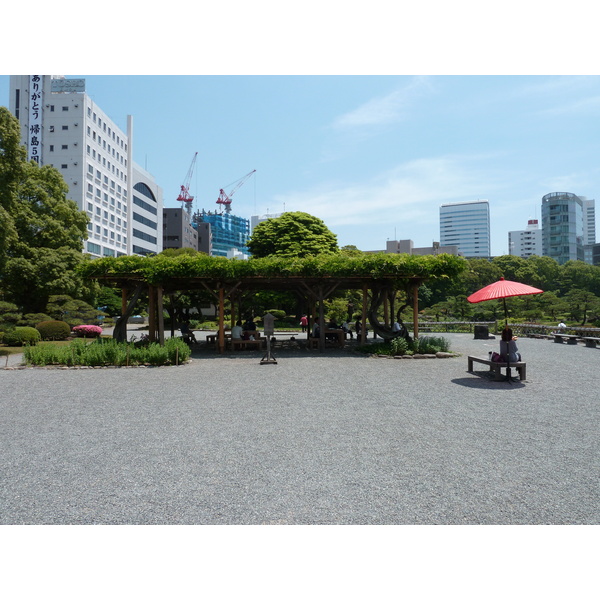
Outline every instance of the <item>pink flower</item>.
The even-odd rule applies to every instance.
[[[73,333],[79,336],[84,337],[96,337],[102,334],[102,328],[98,326],[94,325],[80,325],[73,328]]]

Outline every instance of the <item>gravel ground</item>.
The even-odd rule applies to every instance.
[[[480,364],[474,374],[466,373],[467,354],[485,355],[498,347],[498,340],[475,340],[468,334],[448,334],[452,350],[463,354],[459,358],[398,360],[366,357],[347,351],[329,350],[324,354],[293,347],[274,349],[277,365],[259,365],[263,353],[245,352],[220,356],[204,349],[190,364],[178,367],[117,369],[0,369],[1,442],[0,524],[600,524],[600,465],[598,381],[597,372],[600,350],[531,339],[518,341],[527,366],[528,381],[493,382]]]

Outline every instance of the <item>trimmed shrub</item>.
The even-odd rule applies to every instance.
[[[41,340],[41,335],[37,329],[30,327],[16,327],[15,329],[5,333],[3,339],[3,343],[9,346],[20,346],[27,345],[34,346]]]
[[[94,325],[79,325],[74,327],[72,331],[76,336],[81,337],[92,338],[100,336],[102,333],[102,328],[98,326]]]
[[[64,340],[70,336],[71,332],[70,326],[65,321],[51,320],[47,320],[38,323],[35,327],[40,333],[42,340]]]

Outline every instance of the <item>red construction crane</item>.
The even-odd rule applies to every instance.
[[[231,202],[232,204],[231,196],[245,183],[248,178],[256,172],[256,168],[245,176],[229,185],[237,184],[230,192],[226,193],[224,189],[220,189],[220,193],[216,203],[224,206],[227,213],[231,212]]]
[[[193,158],[189,169],[183,184],[181,187],[180,193],[177,200],[185,203],[186,209],[188,213],[191,213],[192,204],[194,197],[189,195],[189,188],[198,152],[196,152]]]

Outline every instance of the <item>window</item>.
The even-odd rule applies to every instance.
[[[87,242],[87,249],[90,253],[99,255],[101,253],[101,249],[100,245],[92,243],[93,242]]]
[[[54,132],[54,126],[49,126],[49,132]]]
[[[54,105],[50,105],[50,112],[54,112],[55,108],[55,106]]]
[[[54,151],[54,145],[50,145],[49,147],[49,151],[52,152]]]
[[[67,169],[68,167],[68,165],[66,164],[61,164],[61,169]]]
[[[61,148],[62,150],[66,150],[68,149],[68,145],[67,144],[63,144],[62,146],[61,144]]]
[[[150,228],[155,229],[157,229],[157,224],[149,219],[145,217],[134,212],[133,215],[133,220],[134,220],[145,225]]]
[[[140,239],[156,244],[157,240],[157,238],[149,235],[136,229],[133,229],[133,236]]]
[[[68,125],[63,125],[61,129],[64,131],[69,129]]]
[[[65,112],[69,110],[69,107],[67,106],[62,106],[62,111]]]

